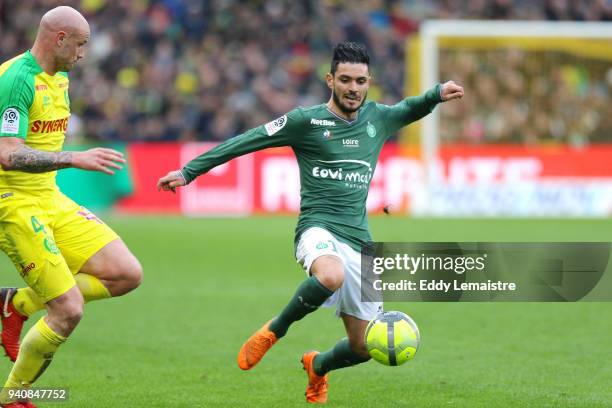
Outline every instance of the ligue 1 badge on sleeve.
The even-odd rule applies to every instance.
[[[272,136],[273,135],[279,131],[286,125],[287,121],[287,117],[288,116],[284,115],[264,125],[264,127],[266,131],[268,136]]]
[[[20,119],[18,110],[14,108],[7,108],[2,115],[2,123],[0,127],[0,132],[10,134],[17,134],[19,131],[19,123]]]

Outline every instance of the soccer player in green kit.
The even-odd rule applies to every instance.
[[[277,119],[228,140],[194,159],[181,169],[170,172],[158,181],[158,189],[174,191],[215,167],[236,157],[269,147],[292,146],[300,169],[301,193],[301,209],[295,236],[296,258],[308,274],[284,309],[250,337],[239,351],[238,362],[241,369],[248,370],[254,367],[275,343],[286,334],[290,325],[323,305],[337,304],[337,315],[342,318],[348,336],[326,352],[306,352],[301,361],[308,375],[307,402],[322,403],[327,401],[327,375],[329,371],[362,363],[370,359],[363,339],[367,323],[382,310],[382,303],[360,301],[360,253],[362,245],[371,241],[367,220],[366,201],[370,184],[382,146],[399,129],[429,114],[438,103],[463,97],[463,88],[452,81],[437,85],[420,96],[407,98],[392,106],[366,101],[370,80],[368,51],[362,44],[347,42],[335,46],[330,72],[325,78],[332,95],[327,103],[305,108],[299,107]]]

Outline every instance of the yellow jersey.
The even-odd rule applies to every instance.
[[[24,139],[27,146],[42,151],[59,152],[62,148],[70,114],[70,103],[68,94],[69,82],[67,73],[59,72],[52,76],[44,72],[31,53],[28,51],[7,61],[0,65],[0,137],[18,137]],[[41,173],[29,173],[18,171],[5,171],[0,168],[0,195],[15,190],[37,194],[58,190],[55,180],[56,171]]]

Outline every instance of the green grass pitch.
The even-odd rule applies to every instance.
[[[191,219],[176,217],[107,217],[109,223],[118,231],[144,265],[145,283],[130,296],[87,304],[84,319],[69,341],[60,349],[52,365],[36,385],[42,387],[69,387],[69,403],[38,404],[43,407],[305,407],[304,394],[306,378],[298,359],[305,350],[328,350],[343,334],[342,324],[331,309],[322,309],[295,325],[254,370],[242,373],[234,360],[242,342],[283,306],[304,276],[292,257],[294,217],[263,217],[228,219]],[[414,360],[401,367],[386,367],[373,362],[331,373],[328,407],[612,407],[612,303],[404,303],[386,304],[386,310],[398,309],[410,314],[421,328],[422,345]],[[612,220],[417,220],[398,217],[371,217],[374,238],[383,241],[610,241]],[[5,256],[1,258],[1,285],[19,285],[21,280]],[[7,358],[0,360],[0,374],[5,377],[11,367]]]

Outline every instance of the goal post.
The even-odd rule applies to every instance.
[[[402,135],[402,141],[411,143],[413,152],[418,142],[424,175],[425,208],[430,208],[438,190],[458,180],[467,181],[465,176],[452,176],[449,156],[459,150],[446,147],[466,146],[476,152],[480,147],[494,155],[507,147],[516,152],[523,148],[549,148],[577,150],[612,146],[612,25],[608,23],[586,22],[435,20],[422,23],[418,36],[406,42],[406,92],[412,95],[424,92],[438,82],[453,79],[465,87],[465,99],[438,108]],[[498,177],[493,194],[499,194],[511,182]],[[605,171],[593,170],[587,173],[611,181]],[[531,215],[529,206],[521,215]],[[556,170],[550,174],[558,181]],[[582,176],[569,173],[563,177]],[[507,213],[502,208],[497,215]],[[554,214],[564,215],[563,209]],[[539,175],[548,174],[546,168]],[[598,211],[605,212],[605,204]],[[569,185],[561,183],[559,189]],[[475,210],[473,215],[481,214]]]

